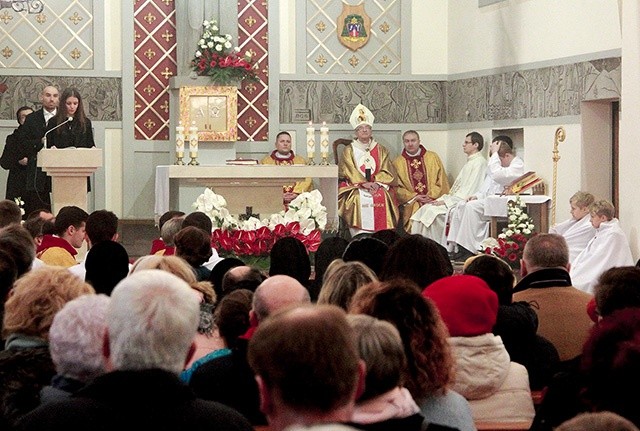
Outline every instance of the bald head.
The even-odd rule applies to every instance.
[[[310,303],[310,298],[308,290],[294,278],[284,275],[275,275],[262,282],[255,292],[253,299],[253,310],[259,322],[274,312],[280,309],[293,305],[306,304]]]
[[[42,91],[40,98],[44,109],[50,112],[57,108],[59,100],[59,92],[57,88],[53,86],[46,86]]]

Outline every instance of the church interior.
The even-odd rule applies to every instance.
[[[638,21],[640,8],[635,2],[570,0],[397,0],[362,2],[370,33],[364,46],[343,45],[338,32],[346,7],[357,7],[356,1],[171,0],[99,1],[86,0],[2,1],[0,12],[0,141],[16,129],[15,110],[24,105],[39,107],[39,93],[45,85],[78,87],[84,98],[86,113],[93,123],[96,146],[103,150],[104,164],[93,175],[94,189],[89,195],[89,209],[106,208],[115,212],[126,225],[157,219],[156,167],[175,163],[176,126],[183,116],[178,93],[183,86],[198,87],[213,85],[210,76],[196,76],[191,63],[205,20],[216,19],[222,34],[231,34],[233,46],[252,53],[258,80],[237,82],[237,134],[234,141],[199,141],[198,162],[207,167],[235,158],[260,159],[272,150],[277,132],[290,131],[295,152],[306,157],[305,131],[311,122],[318,129],[324,121],[329,130],[329,141],[354,137],[348,118],[354,106],[362,102],[376,114],[373,135],[395,157],[402,151],[402,131],[418,130],[424,146],[441,156],[451,183],[466,160],[461,148],[465,134],[476,130],[489,142],[494,135],[510,135],[527,171],[534,171],[545,181],[546,193],[554,198],[550,206],[550,221],[568,216],[570,196],[580,189],[613,202],[635,258],[640,255],[639,218],[635,187],[640,177],[635,161],[639,151],[633,126],[640,110]],[[186,212],[204,187],[186,182],[180,186],[179,209]],[[567,139],[558,145],[559,160],[552,161],[556,128],[563,127]],[[0,170],[0,190],[5,188],[7,172]]]

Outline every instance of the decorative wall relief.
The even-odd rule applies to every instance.
[[[304,123],[309,122],[345,123],[355,104],[363,103],[375,113],[377,123],[426,123],[457,123],[498,120],[510,120],[580,115],[580,102],[587,100],[610,99],[620,98],[621,80],[621,58],[615,57],[584,62],[447,81],[280,81],[280,123]]]
[[[287,123],[320,123],[324,121],[331,124],[347,123],[353,108],[359,103],[365,104],[374,114],[378,123],[446,123],[445,81],[280,81],[280,123]]]
[[[448,107],[447,120],[449,123],[567,116],[580,114],[580,101],[589,100],[619,98],[621,86],[621,58],[615,57],[584,62],[463,79],[448,81]]]
[[[0,67],[5,68],[40,69],[58,69],[69,70],[93,68],[94,49],[93,44],[94,23],[93,16],[93,0],[43,1],[33,0],[13,1],[1,0],[0,5]]]
[[[52,84],[59,88],[61,93],[66,87],[76,87],[82,96],[87,116],[93,121],[122,121],[122,82],[120,78],[32,76],[5,76],[0,79],[0,85],[7,88],[4,92],[0,92],[0,118],[4,120],[15,120],[15,113],[19,107],[27,105],[36,108],[40,108],[39,96],[44,87]]]
[[[306,74],[356,74],[363,73],[381,75],[391,75],[401,73],[401,0],[371,1],[364,1],[359,5],[350,5],[339,0],[311,0],[304,2],[306,6]],[[343,7],[350,11],[358,6],[357,12],[344,14]],[[346,24],[346,16],[351,16]],[[343,35],[346,26],[347,36]],[[368,39],[363,39],[365,34]],[[347,46],[343,45],[346,40]]]

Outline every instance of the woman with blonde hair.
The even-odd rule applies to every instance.
[[[148,269],[157,269],[165,271],[177,276],[188,283],[191,288],[195,290],[201,295],[200,314],[200,321],[198,329],[198,333],[195,340],[196,346],[196,351],[191,360],[184,368],[189,368],[192,363],[211,352],[224,347],[222,340],[216,333],[213,320],[213,312],[216,302],[216,295],[213,289],[212,284],[208,281],[198,281],[192,267],[183,259],[174,255],[167,256],[157,255],[148,255],[140,258],[134,263],[129,273],[129,275],[141,270]]]
[[[49,384],[55,372],[48,346],[49,331],[55,315],[68,302],[82,295],[95,293],[94,289],[64,268],[58,267],[44,267],[29,272],[17,280],[6,301],[4,314],[2,335],[6,342],[5,350],[0,353],[0,394],[0,429],[10,429],[21,416],[38,406],[40,389]]]
[[[318,298],[318,304],[329,304],[336,305],[347,311],[352,298],[358,288],[378,279],[375,273],[364,264],[358,261],[347,262],[337,259],[330,264],[325,273],[321,289]]]

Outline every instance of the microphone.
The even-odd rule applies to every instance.
[[[43,138],[43,146],[46,147],[47,147],[47,135],[54,130],[69,122],[73,121],[73,117],[71,116],[69,116],[66,121],[63,122],[52,128],[46,132]]]

